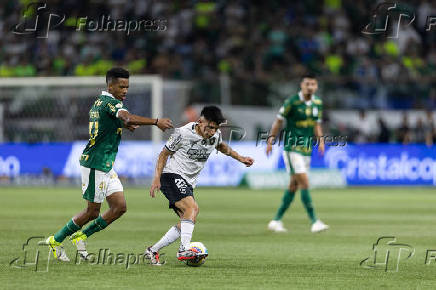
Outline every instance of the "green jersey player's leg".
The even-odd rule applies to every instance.
[[[312,224],[311,232],[319,232],[327,229],[329,227],[316,218],[311,196],[309,190],[308,172],[310,167],[310,161],[312,149],[313,134],[320,140],[318,150],[320,154],[324,154],[324,143],[322,137],[323,135],[321,126],[322,108],[322,103],[321,99],[314,95],[318,88],[318,84],[316,78],[311,75],[305,75],[300,83],[301,91],[295,95],[288,98],[280,109],[276,119],[272,126],[271,135],[268,139],[267,146],[267,154],[271,153],[273,144],[284,122],[286,122],[285,146],[284,148],[283,157],[287,170],[291,176],[289,186],[284,193],[281,204],[274,218],[268,225],[268,229],[278,232],[285,232],[286,230],[283,225],[282,220],[284,214],[291,204],[295,197],[295,193],[298,188],[301,190],[301,199],[305,209]]]
[[[90,236],[99,231],[104,230],[107,226],[120,217],[126,212],[126,202],[124,196],[122,185],[113,169],[107,173],[99,171],[93,168],[89,168],[81,167],[82,172],[83,196],[87,203],[86,208],[77,214],[52,236],[47,239],[47,243],[52,248],[54,257],[62,261],[69,261],[68,257],[63,249],[62,244],[66,237],[71,236],[70,240],[77,248],[77,253],[81,258],[86,259],[88,255],[86,248],[85,242]],[[110,208],[101,215],[100,214],[101,203],[106,199]],[[86,225],[88,222],[92,222],[81,232],[82,226]]]
[[[123,127],[133,131],[140,125],[156,125],[161,131],[172,127],[172,121],[166,118],[158,119],[146,118],[129,113],[123,104],[129,87],[129,72],[121,68],[111,68],[106,75],[107,91],[103,91],[96,99],[89,113],[89,141],[82,154],[80,160],[82,179],[82,190],[83,198],[87,201],[86,208],[77,214],[53,235],[47,238],[46,242],[51,248],[55,257],[64,262],[69,260],[61,244],[67,236],[71,236],[72,243],[77,247],[78,253],[85,260],[88,255],[86,251],[85,240],[95,233],[104,229],[126,212],[126,203],[121,182],[112,167],[117,154]],[[106,199],[110,208],[100,216],[101,203]],[[89,222],[91,222],[83,231],[79,230]]]
[[[284,214],[294,199],[296,190],[300,187],[301,193],[301,200],[303,204],[311,223],[311,231],[315,233],[330,228],[321,221],[317,219],[313,205],[309,189],[309,181],[307,173],[310,165],[310,157],[301,155],[300,153],[284,151],[283,153],[286,166],[291,175],[289,186],[282,199],[282,202],[273,220],[268,225],[268,229],[277,232],[284,232],[288,231],[285,229],[281,220]]]

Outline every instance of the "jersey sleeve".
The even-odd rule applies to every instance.
[[[281,107],[278,112],[277,117],[278,119],[283,120],[287,117],[291,109],[291,105],[288,99]]]
[[[105,110],[110,116],[114,118],[118,118],[118,112],[124,110],[124,111],[128,111],[126,107],[120,102],[108,102],[105,107]]]
[[[181,133],[177,128],[174,133],[170,136],[165,145],[165,148],[170,151],[172,152],[176,152],[181,146],[182,137]]]

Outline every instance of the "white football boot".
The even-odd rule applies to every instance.
[[[268,225],[268,229],[271,231],[278,232],[287,232],[287,230],[286,227],[285,229],[281,220],[277,221],[275,220],[271,220]]]
[[[317,233],[329,229],[329,226],[325,224],[320,220],[317,220],[316,222],[312,224],[311,231],[313,233]]]
[[[159,257],[159,253],[157,252],[153,252],[151,248],[152,247],[147,247],[145,253],[145,257],[150,260],[150,264],[154,266],[160,266],[165,263],[161,263]]]

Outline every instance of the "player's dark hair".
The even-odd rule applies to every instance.
[[[303,75],[301,80],[304,80],[306,78],[312,79],[316,79],[317,77],[315,74],[311,73],[307,73]]]
[[[117,78],[124,78],[128,79],[129,77],[129,71],[126,70],[120,67],[114,67],[107,71],[106,76],[106,83],[108,84]]]
[[[211,122],[215,122],[218,126],[219,125],[225,122],[226,120],[223,116],[221,110],[216,106],[207,106],[203,108],[200,115],[204,117],[207,120]]]

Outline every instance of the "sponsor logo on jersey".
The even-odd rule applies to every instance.
[[[208,158],[210,154],[210,153],[207,148],[195,147],[193,147],[197,144],[193,144],[193,145],[187,152],[188,155],[190,159],[196,160],[202,162],[206,161]]]

